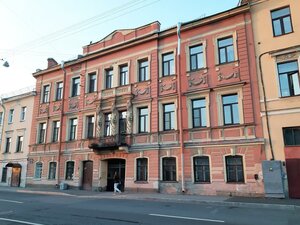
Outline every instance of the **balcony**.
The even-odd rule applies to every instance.
[[[118,134],[116,135],[109,136],[103,137],[98,138],[100,139],[95,139],[89,144],[89,148],[93,149],[93,150],[96,154],[100,154],[102,151],[106,151],[125,150],[127,153],[128,149],[128,148],[131,144],[131,135],[125,134]]]

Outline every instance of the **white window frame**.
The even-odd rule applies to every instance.
[[[171,48],[169,49],[160,50],[159,53],[159,78],[162,78],[171,76],[176,75],[177,70],[176,72],[177,58],[177,53],[176,48]],[[167,76],[163,76],[163,55],[168,53],[173,53],[174,63],[174,74],[171,74]]]
[[[142,56],[136,59],[135,64],[136,64],[135,69],[136,67],[135,72],[136,72],[135,77],[135,82],[145,82],[151,80],[151,55],[145,55],[147,56]],[[144,60],[147,61],[148,61],[148,79],[144,81],[139,81],[139,63]]]
[[[133,134],[139,134],[139,108],[148,108],[148,128],[147,133],[151,132],[151,102],[147,102],[149,103],[142,103],[134,104],[133,107]],[[143,132],[142,134],[144,134]]]
[[[197,69],[200,70],[207,69],[207,65],[206,58],[207,47],[206,40],[200,39],[196,40],[194,40],[190,42],[185,46],[186,56],[186,69],[187,73],[191,73],[196,71],[198,70],[193,71],[190,70],[190,63],[191,65],[190,58],[190,48],[193,47],[200,45],[204,46],[203,47],[203,68],[201,68]]]
[[[148,182],[149,180],[149,157],[144,156],[141,156],[134,158],[134,181],[137,182]],[[147,180],[145,181],[138,181],[137,178],[137,161],[138,159],[142,159],[145,158],[147,159]]]
[[[174,104],[175,108],[174,111],[174,130],[175,132],[178,128],[177,120],[178,120],[177,114],[178,108],[177,98],[165,98],[167,99],[159,100],[159,131],[164,131],[164,113],[163,106],[166,104]]]
[[[223,155],[223,166],[224,176],[224,180],[226,183],[227,184],[240,184],[242,185],[247,183],[246,165],[245,156],[245,154],[236,154],[232,152],[231,154],[227,154]],[[244,182],[242,183],[227,182],[227,169],[226,160],[226,156],[240,156],[242,157],[243,169]]]
[[[85,86],[85,93],[88,94],[94,93],[97,92],[98,88],[98,70],[91,70],[86,73],[85,81],[86,79]],[[96,77],[95,84],[95,90],[93,92],[89,92],[90,80],[90,75],[93,75],[94,73]]]
[[[220,65],[219,59],[219,55],[218,40],[224,38],[232,36],[233,40],[234,56],[234,61],[225,63],[224,64],[227,64],[234,63],[238,60],[237,43],[237,35],[236,31],[232,31],[228,32],[219,34],[214,37],[214,46],[215,64],[220,66],[223,65],[223,63],[221,64]]]
[[[196,155],[192,155],[191,158],[191,164],[192,166],[191,175],[193,182],[193,183],[198,184],[198,183],[200,184],[203,182],[196,182],[195,179],[194,162],[194,158],[197,157],[208,157],[209,161],[209,166],[210,178],[210,182],[206,182],[209,183],[207,184],[212,183],[212,163],[211,156],[207,154],[194,154]]]

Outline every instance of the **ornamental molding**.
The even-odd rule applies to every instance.
[[[238,72],[234,72],[228,75],[224,75],[220,72],[219,74],[218,72],[218,81],[227,80],[234,78],[238,78],[239,77],[239,73]]]
[[[168,85],[169,84],[161,84],[160,87],[160,92],[162,92],[172,90],[176,90],[176,83],[174,82]]]
[[[135,94],[136,96],[141,95],[148,95],[150,92],[150,88],[148,87],[143,90],[141,89],[136,89]]]
[[[61,104],[58,104],[53,106],[53,111],[55,112],[56,111],[60,111],[61,109]]]
[[[39,109],[40,114],[48,113],[49,109],[49,107],[47,106],[40,106],[40,111]]]
[[[282,55],[276,57],[276,61],[286,61],[292,59],[298,59],[298,58],[300,54],[300,52],[295,52],[291,53]]]
[[[207,82],[207,75],[203,75],[205,76],[200,76],[198,80],[197,80],[194,78],[190,78],[188,81],[189,87],[196,86],[203,84],[206,84]]]

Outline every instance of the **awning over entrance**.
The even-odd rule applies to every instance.
[[[18,168],[22,168],[22,166],[18,163],[13,163],[12,162],[8,163],[5,167],[9,167]]]

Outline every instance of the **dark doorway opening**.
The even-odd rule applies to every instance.
[[[82,185],[82,189],[85,190],[92,190],[93,173],[93,162],[91,161],[83,161],[83,170]]]
[[[9,163],[5,166],[8,167],[12,167],[11,184],[12,187],[18,187],[20,186],[21,174],[21,170],[22,166],[20,164],[16,163]]]
[[[113,179],[115,172],[117,172],[119,176],[121,184],[120,186],[120,190],[123,192],[124,191],[125,183],[125,160],[123,159],[109,159],[108,161],[108,165],[107,184],[107,191],[113,191],[114,189],[114,179]]]

